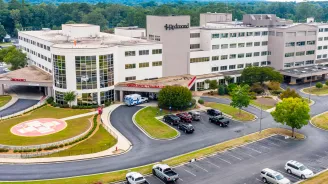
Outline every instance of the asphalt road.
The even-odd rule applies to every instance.
[[[0,117],[2,117],[16,113],[24,110],[38,103],[40,101],[36,100],[22,99],[18,99],[15,103],[8,108],[4,109],[1,111],[0,112]]]
[[[0,165],[0,180],[28,180],[56,178],[98,173],[128,168],[155,162],[197,149],[201,148],[254,132],[259,131],[259,120],[244,124],[234,123],[231,127],[225,128],[215,127],[204,122],[204,127],[201,122],[195,125],[196,129],[195,134],[191,135],[182,134],[179,138],[169,141],[159,141],[151,140],[135,127],[131,119],[132,115],[142,107],[129,107],[121,106],[112,113],[111,120],[112,124],[133,143],[132,151],[120,156],[73,162],[45,164],[30,164],[26,165],[16,164],[4,164]],[[303,141],[291,141],[287,146],[283,146],[276,148],[271,152],[266,152],[261,149],[264,154],[258,155],[254,158],[245,159],[245,161],[239,161],[228,167],[224,166],[223,176],[217,172],[194,178],[189,183],[244,183],[250,183],[256,180],[254,177],[258,177],[260,170],[266,167],[281,168],[286,161],[290,159],[300,160],[313,159],[313,154],[323,155],[322,151],[326,144],[328,136],[326,132],[307,125],[300,130],[308,137]],[[316,102],[311,108],[311,114],[317,114],[328,110],[328,97],[312,97]],[[263,112],[262,128],[277,127],[280,125],[275,123],[269,113]],[[254,113],[259,116],[261,111],[253,107],[249,107],[244,110]],[[218,99],[204,98],[207,101],[214,101],[222,103],[229,103],[226,99],[222,100]]]

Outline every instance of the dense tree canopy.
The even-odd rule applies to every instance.
[[[3,26],[3,25],[0,24],[0,41],[1,43],[3,39],[6,35],[6,32]]]
[[[250,101],[249,90],[249,86],[247,85],[240,86],[240,85],[232,89],[232,92],[230,93],[232,97],[230,105],[236,108],[239,108],[239,115],[241,112],[241,108],[243,107],[247,107],[249,105]]]
[[[100,25],[103,30],[119,26],[134,26],[145,27],[146,23],[146,15],[163,15],[174,14],[191,15],[191,26],[199,26],[199,14],[207,12],[228,12],[233,14],[233,19],[241,20],[243,15],[247,13],[255,13],[253,14],[266,13],[275,14],[282,18],[291,19],[297,22],[305,22],[306,17],[313,16],[318,21],[328,21],[328,2],[306,2],[302,3],[288,2],[243,2],[233,1],[229,3],[223,2],[210,2],[187,1],[183,2],[181,1],[165,0],[145,2],[138,0],[101,0],[107,3],[99,3],[100,0],[94,0],[86,1],[93,4],[81,3],[76,3],[76,0],[31,0],[27,1],[15,0],[9,0],[5,3],[4,0],[0,0],[0,22],[5,28],[7,33],[13,36],[17,35],[17,30],[38,30],[42,28],[46,28],[59,29],[62,24],[72,21],[79,23],[91,23]],[[124,3],[122,4],[112,4],[114,3]],[[53,4],[54,2],[59,4]]]
[[[192,100],[192,94],[190,90],[188,88],[180,86],[167,86],[160,90],[158,97],[158,101],[159,107],[169,109],[171,106],[171,109],[176,110],[180,109],[178,110],[184,109],[191,106],[190,105],[190,104]]]
[[[270,67],[262,67],[250,66],[252,67],[248,67],[243,70],[242,73],[241,77],[244,83],[251,85],[258,82],[262,84],[263,84],[263,82],[269,81],[282,82],[283,78],[283,76],[277,71]]]
[[[1,63],[2,61],[6,63],[11,65],[11,69],[14,70],[25,67],[27,64],[27,58],[25,53],[24,53],[20,50],[16,49],[16,47],[12,46],[0,50],[0,59]]]

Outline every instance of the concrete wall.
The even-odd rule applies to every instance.
[[[232,21],[232,14],[230,13],[203,13],[201,14],[200,15],[200,26],[203,26],[207,24],[205,23],[212,22],[227,22]]]
[[[63,24],[62,27],[62,33],[67,36],[74,39],[74,38],[89,37],[97,37],[100,32],[100,26],[96,25],[82,24]]]
[[[126,27],[122,28],[118,27],[114,29],[114,34],[117,35],[129,37],[134,38],[138,38],[145,37],[146,35],[146,30],[144,28],[130,27]]]

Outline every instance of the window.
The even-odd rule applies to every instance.
[[[327,49],[328,47],[328,46],[323,46],[323,49]]]
[[[283,36],[283,32],[276,32],[276,36],[280,36],[279,37]]]
[[[125,77],[125,81],[136,80],[136,76],[132,76],[130,77]]]
[[[216,50],[219,49],[220,45],[212,45],[212,50]]]
[[[217,56],[212,56],[212,61],[220,60],[218,59],[221,57]]]
[[[67,104],[67,103],[64,99],[65,93],[63,92],[55,91],[55,102],[58,104]]]
[[[154,40],[154,37],[156,36],[149,34],[149,38],[150,40]]]
[[[227,49],[228,48],[228,44],[221,44],[221,49]]]
[[[53,55],[53,62],[54,78],[54,82],[55,86],[59,88],[65,89],[67,88],[66,75],[66,69],[65,56],[55,55]]]
[[[268,45],[268,41],[262,41],[262,46],[267,46]]]
[[[136,64],[125,64],[125,69],[132,69],[136,68]]]
[[[211,70],[213,72],[219,71],[219,67],[212,67]]]
[[[245,67],[246,66],[247,67],[251,67],[252,65],[252,63],[246,63]]]
[[[162,66],[162,61],[155,61],[153,62],[152,63],[153,68],[155,66]]]
[[[229,65],[229,70],[232,70],[236,68],[236,65]]]
[[[221,33],[221,38],[228,38],[228,33]]]
[[[200,33],[190,33],[190,38],[199,38],[200,37]]]
[[[237,67],[239,69],[244,68],[244,64],[238,64]]]
[[[275,36],[275,32],[273,31],[269,31],[269,36]]]
[[[322,50],[322,46],[318,46],[318,50]]]
[[[268,35],[268,31],[262,31],[262,36],[264,36]]]
[[[318,40],[319,41],[323,41],[323,37],[319,37]]]
[[[285,42],[285,47],[294,47],[295,46],[295,42],[287,42],[286,44]]]
[[[267,51],[267,55],[270,56],[271,56],[271,51]]]
[[[253,42],[247,42],[246,45],[246,47],[252,47],[253,46]]]
[[[149,55],[149,50],[139,50],[139,55]]]
[[[328,32],[328,28],[324,28],[324,31],[327,32]]]
[[[267,61],[267,65],[271,65],[271,61]]]
[[[252,57],[252,53],[246,53],[246,57]]]
[[[314,64],[314,60],[307,60],[306,63],[306,65]]]
[[[78,105],[97,105],[98,103],[98,99],[97,92],[93,93],[82,93],[78,94],[76,98],[77,98],[77,101]]]
[[[315,41],[314,40],[312,41],[307,41],[307,45],[315,45]]]
[[[295,66],[303,66],[304,65],[304,61],[299,61],[301,62],[295,62]]]
[[[162,54],[162,49],[153,49],[152,52],[152,54]]]
[[[267,62],[266,61],[262,61],[261,64],[261,66],[263,66],[267,65]]]
[[[227,70],[227,66],[222,66],[221,65],[220,70],[223,71]]]
[[[219,38],[219,34],[212,34],[212,38]]]
[[[305,46],[305,41],[300,41],[302,42],[297,42],[296,45],[299,46]]]
[[[284,63],[284,67],[287,68],[292,67],[294,63]]]
[[[254,46],[260,46],[262,44],[259,42],[254,42]]]
[[[259,62],[255,62],[254,61],[253,66],[259,66]]]
[[[227,60],[228,59],[228,55],[222,55],[221,58],[221,60]]]
[[[237,33],[230,33],[230,37],[237,37]]]
[[[254,36],[261,36],[261,32],[254,32]]]
[[[238,43],[238,48],[240,48],[245,47],[245,43]]]
[[[306,51],[306,55],[312,55],[316,52],[313,50],[309,50],[311,51]]]
[[[97,87],[97,73],[96,56],[75,56],[76,79],[76,87],[78,90],[85,89],[96,89]]]
[[[324,37],[324,40],[327,41],[328,39],[328,37]]]
[[[296,52],[296,56],[304,56],[305,55],[305,51],[299,51],[301,52]]]
[[[105,104],[105,102],[110,102],[114,101],[114,90],[107,90],[109,91],[100,92],[100,98],[101,104]]]
[[[322,57],[322,55],[317,55],[317,59],[321,59]]]
[[[294,52],[290,52],[292,53],[285,53],[285,57],[294,57]]]
[[[190,49],[199,49],[200,48],[200,44],[191,44],[190,47]]]
[[[109,54],[107,55],[99,55],[99,67],[100,83],[100,87],[102,88],[109,87],[114,85],[114,69],[113,58],[113,54]]]
[[[319,32],[324,32],[324,29],[323,28],[319,28]]]
[[[131,56],[135,56],[136,54],[136,52],[134,51],[126,51],[125,54],[126,57]]]
[[[246,54],[242,53],[240,54],[238,54],[238,58],[244,58],[244,55]]]
[[[323,58],[327,58],[327,54],[323,54],[322,58],[323,56]]]
[[[238,37],[244,37],[245,35],[245,33],[244,32],[240,32],[239,34],[238,32]]]
[[[190,63],[204,62],[207,62],[211,59],[208,57],[203,57],[199,58],[192,58],[190,59]]]
[[[155,35],[155,39],[156,41],[160,41],[160,36]]]
[[[139,63],[139,68],[142,68],[149,67],[149,62],[145,62],[143,63]]]
[[[260,54],[260,52],[254,52],[254,57],[257,56],[261,55]]]
[[[236,58],[236,54],[230,54],[229,59],[235,59]]]
[[[236,48],[237,46],[237,44],[233,43],[235,44],[230,44],[230,48]]]
[[[249,36],[253,36],[253,32],[247,32],[247,34],[245,35]]]
[[[267,55],[267,51],[262,51],[261,54],[261,56],[266,56]]]

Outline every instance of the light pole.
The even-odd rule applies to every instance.
[[[311,100],[310,102],[311,93],[312,89],[311,90],[312,84],[312,77],[313,71],[317,71],[317,65],[314,65],[315,69],[315,70],[312,69],[310,73],[311,75],[310,86],[309,90],[310,88],[309,93],[309,97],[308,98],[310,104]]]
[[[261,125],[262,117],[262,110],[263,112],[262,107],[262,103],[261,106],[259,107],[261,107],[260,120],[260,134],[262,130],[262,123]]]

